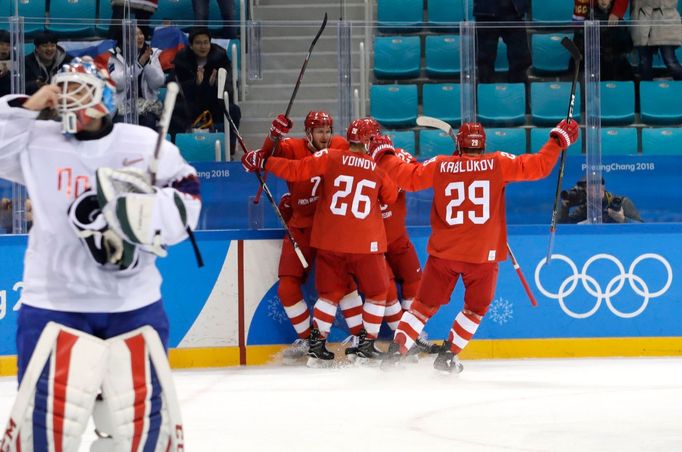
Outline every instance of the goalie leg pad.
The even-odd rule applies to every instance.
[[[61,450],[65,452],[76,452],[102,382],[107,363],[107,347],[104,341],[88,334],[50,321],[44,329],[34,350],[21,382],[15,403],[10,414],[9,424],[2,439],[0,451],[34,451]]]
[[[183,427],[178,403],[166,354],[156,331],[147,325],[131,332],[107,340],[109,347],[108,371],[105,376],[102,388],[104,413],[98,410],[96,419],[111,437],[112,445],[110,450],[121,451],[139,450],[174,451],[184,450]],[[104,420],[108,425],[102,424]]]

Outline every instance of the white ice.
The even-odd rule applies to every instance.
[[[368,451],[420,451],[429,452],[452,451],[658,451],[667,452],[682,451],[682,358],[541,359],[533,360],[469,360],[461,375],[442,375],[431,369],[432,357],[398,371],[384,372],[377,368],[310,369],[303,367],[272,366],[176,371],[175,375],[185,426],[186,447],[188,451]],[[1,378],[0,383],[0,415],[4,423],[14,398],[15,382],[14,378]],[[89,427],[80,451],[87,451],[94,436]]]

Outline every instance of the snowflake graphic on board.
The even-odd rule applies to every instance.
[[[282,304],[279,298],[276,296],[267,300],[267,316],[272,319],[276,322],[280,324],[288,320]]]
[[[498,324],[502,325],[510,321],[513,317],[513,306],[511,302],[503,298],[495,299],[491,305],[486,317],[490,318],[494,322]]]

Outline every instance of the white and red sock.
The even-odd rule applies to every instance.
[[[380,327],[383,320],[385,308],[385,302],[367,299],[363,306],[363,325],[369,339],[376,339],[379,333]]]
[[[286,314],[290,320],[299,338],[303,339],[307,339],[310,334],[311,317],[307,305],[304,300],[300,300],[291,306],[283,306]]]
[[[466,313],[462,311],[456,317],[447,339],[452,343],[451,350],[454,354],[458,354],[461,350],[465,348],[476,332],[480,324],[481,318],[473,313]]]
[[[357,291],[353,291],[342,298],[339,304],[341,310],[348,327],[351,334],[357,336],[360,332],[362,328],[363,314],[363,302]]]
[[[315,304],[313,314],[313,324],[320,332],[323,337],[327,337],[330,331],[335,319],[337,309],[337,305],[329,301],[319,298]]]
[[[387,302],[384,315],[384,319],[391,331],[395,331],[402,316],[403,311],[401,305],[396,298],[393,300]]]

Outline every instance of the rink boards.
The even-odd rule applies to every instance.
[[[682,224],[640,225],[630,224],[596,226],[560,225],[555,242],[554,256],[549,266],[544,264],[548,238],[547,226],[513,226],[509,228],[509,242],[538,301],[538,307],[532,307],[510,262],[502,262],[494,301],[474,340],[464,352],[467,358],[679,355],[682,350],[682,279],[678,273],[682,267]],[[206,265],[199,270],[188,242],[172,248],[168,257],[158,261],[165,280],[162,291],[171,326],[170,336],[171,360],[175,367],[200,367],[263,363],[296,338],[277,296],[277,267],[282,235],[282,230],[197,232],[197,237]],[[15,336],[26,236],[0,236],[3,251],[0,257],[0,375],[15,373]],[[425,328],[431,339],[441,339],[446,336],[454,317],[462,305],[463,288],[460,281],[449,305],[444,306]],[[423,265],[429,228],[409,229]],[[339,342],[347,335],[343,321],[337,318],[331,337],[331,342]],[[306,299],[311,306],[315,299],[312,276],[306,286]]]

